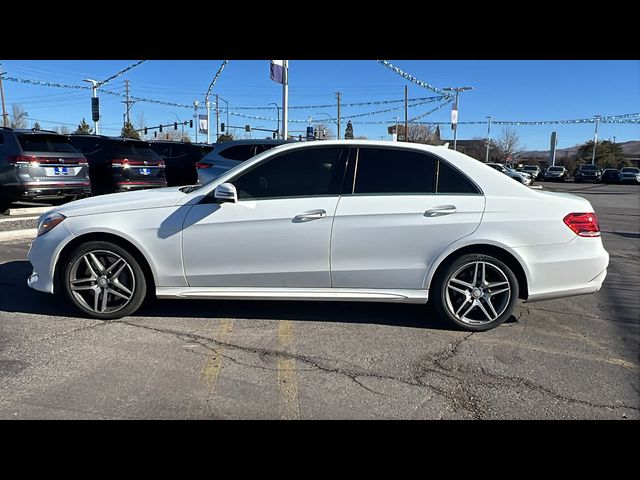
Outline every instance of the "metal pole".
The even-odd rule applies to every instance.
[[[458,123],[456,120],[454,131],[454,151],[457,151],[457,129]],[[456,88],[456,100],[455,98],[456,109],[459,113],[459,94],[460,90]]]
[[[613,141],[612,158],[612,165],[615,165],[615,152],[616,140],[616,136],[613,136]]]
[[[489,162],[490,139],[490,134],[491,122],[492,118],[491,116],[487,116],[488,122],[488,126],[486,144],[486,151],[485,162]]]
[[[395,127],[395,141],[398,141],[399,136],[398,133],[398,122],[399,118],[397,115],[395,118],[396,122]]]
[[[216,112],[216,142],[218,141],[219,137],[219,101],[218,94],[216,94],[216,108],[215,106]]]
[[[2,82],[2,75],[7,72],[1,72],[0,70],[0,91],[2,107],[3,125],[4,127],[8,127],[8,118],[7,120],[8,115],[6,111],[4,94]]]
[[[404,141],[407,142],[408,140],[408,87],[406,84],[404,88],[405,98],[405,107],[404,111],[405,115],[404,137]]]
[[[283,100],[282,105],[283,113],[282,138],[287,141],[288,137],[288,60],[283,60],[284,66],[283,91]]]
[[[195,120],[194,124],[195,128],[195,141],[197,144],[198,140],[199,120],[198,117],[198,107],[199,103],[198,101],[194,101],[193,103],[194,107],[194,114]]]
[[[207,143],[210,144],[210,103],[207,99],[206,105],[207,111]]]
[[[279,138],[280,132],[280,112],[279,110],[280,108],[278,104],[274,102],[270,102],[269,105],[273,105],[276,107],[277,111],[277,130],[276,128],[277,134],[277,138]]]
[[[597,141],[598,129],[598,125],[600,116],[598,115],[594,115],[595,121],[595,129],[593,146],[592,153],[592,159],[591,164],[593,165],[595,162],[595,157]]]
[[[340,130],[341,126],[341,122],[340,118],[341,114],[341,93],[336,91],[337,95],[337,124],[338,130],[337,137],[338,141],[341,137],[341,133]]]

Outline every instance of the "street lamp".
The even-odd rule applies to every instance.
[[[277,111],[277,135],[279,139],[280,137],[280,109],[279,105],[274,102],[270,102],[269,105],[273,105],[276,107]]]
[[[100,83],[99,81],[92,79],[84,79],[83,81],[87,82],[92,84],[92,98],[97,98],[97,89]],[[96,135],[100,135],[99,128],[99,120],[94,120],[94,131]]]
[[[593,165],[595,162],[595,158],[597,141],[598,129],[598,125],[600,117],[600,115],[594,115],[595,123],[595,129],[593,146],[592,153],[592,159],[591,164]]]
[[[339,124],[336,119],[335,119],[325,112],[315,112],[316,115],[321,115],[319,114],[325,115],[339,128]],[[339,129],[338,132],[339,134]]]
[[[198,114],[198,110],[199,102],[195,99],[193,103],[194,108],[195,126],[195,141],[197,144],[198,140],[199,121]]]
[[[456,95],[455,96],[454,110],[457,112],[459,111],[459,93],[465,91],[469,90],[473,90],[473,87],[448,87],[441,90],[446,91],[454,91]],[[453,121],[451,125],[454,125],[454,150],[457,150],[457,116],[455,120],[455,124]]]
[[[486,151],[485,162],[488,162],[489,160],[490,139],[490,132],[492,116],[485,116],[488,120],[488,126],[486,144]]]

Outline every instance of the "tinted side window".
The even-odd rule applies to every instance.
[[[436,162],[434,157],[418,152],[406,150],[387,148],[359,148],[354,194],[394,193],[409,194],[429,194],[434,192],[435,168]]]
[[[226,149],[224,149],[220,152],[220,156],[229,159],[235,160],[244,161],[254,156],[255,145],[237,145]]]
[[[312,196],[325,195],[332,193],[332,185],[342,181],[342,163],[340,158],[341,148],[337,147],[306,149],[282,154],[255,167],[232,182],[236,187],[239,199],[253,199],[283,197]]]
[[[256,146],[256,150],[255,155],[257,155],[273,148],[279,145],[275,144],[262,144]]]
[[[439,163],[438,182],[436,192],[442,194],[475,194],[480,193],[475,185],[459,171],[444,161],[440,160]]]

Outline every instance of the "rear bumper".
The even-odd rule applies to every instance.
[[[3,188],[4,191],[3,196],[16,200],[45,199],[56,199],[74,196],[86,196],[91,194],[91,189],[90,182],[78,182],[74,183],[56,182],[35,182],[33,183],[27,183],[10,186]]]
[[[594,293],[600,289],[606,276],[609,262],[609,254],[603,247],[601,238],[589,238],[577,237],[573,240],[563,245],[557,245],[522,247],[514,249],[523,259],[529,270],[527,302],[538,301]]]

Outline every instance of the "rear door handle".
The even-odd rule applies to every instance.
[[[434,217],[448,215],[456,213],[458,211],[454,205],[443,205],[441,206],[437,206],[429,209],[425,211],[424,216],[427,217]]]
[[[302,221],[307,221],[322,218],[326,216],[326,211],[322,209],[318,209],[316,210],[312,210],[304,212],[295,216],[293,220]]]

